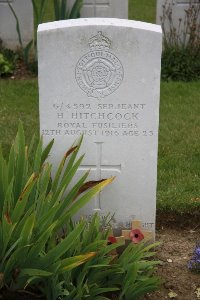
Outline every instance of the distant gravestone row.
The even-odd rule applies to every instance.
[[[18,35],[16,29],[16,21],[14,17],[12,12],[7,3],[7,0],[0,0],[0,38],[4,43],[5,46],[9,48],[14,49],[18,46],[19,46]],[[15,12],[18,17],[21,31],[22,41],[25,46],[32,39],[33,27],[33,10],[31,0],[9,0]]]
[[[112,17],[128,19],[128,0],[84,0],[83,5],[81,12],[81,17]],[[18,35],[16,29],[16,21],[12,13],[6,0],[0,0],[0,37],[3,41],[5,46],[9,48],[14,49],[19,46]],[[33,32],[33,15],[32,0],[9,0],[19,20],[20,30],[21,30],[22,42],[24,43],[24,47],[32,38]],[[71,9],[73,5],[75,0],[68,0],[68,9]]]
[[[190,6],[190,4],[194,5],[195,6],[200,6],[200,1],[198,0],[157,0],[157,12],[156,23],[158,24],[162,24],[163,20],[163,10],[164,10],[168,9],[169,4],[172,9],[172,14],[170,17],[172,23],[174,28],[175,28],[177,33],[181,33],[184,29],[185,25],[185,20],[187,23],[188,19],[187,17],[186,19],[186,12]],[[170,33],[170,24],[168,20],[165,20],[164,24],[166,33]]]
[[[55,138],[54,148],[50,158],[51,162],[56,165],[67,150],[80,135],[85,134],[81,152],[86,153],[84,161],[78,172],[79,177],[87,170],[91,170],[89,179],[98,180],[116,175],[115,182],[104,190],[82,210],[81,214],[89,218],[95,211],[104,216],[109,213],[114,214],[114,227],[118,229],[126,228],[130,230],[133,219],[141,220],[144,229],[154,232],[155,226],[158,135],[159,105],[160,77],[160,68],[162,37],[160,26],[139,22],[116,19],[98,19],[90,18],[48,23],[39,26],[38,37],[39,81],[40,107],[40,127],[45,143]]]
[[[104,17],[112,18],[110,17],[117,18],[128,19],[128,0],[84,0],[83,2],[83,6],[81,10],[81,17],[85,18],[90,17]],[[75,0],[69,0],[68,3],[70,9],[71,9],[73,4],[74,4]]]

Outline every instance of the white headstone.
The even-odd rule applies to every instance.
[[[156,23],[161,25],[163,21],[161,19],[163,16],[163,12],[164,6],[166,10],[169,6],[170,6],[172,10],[172,14],[170,17],[172,21],[173,25],[173,26],[176,30],[177,34],[179,31],[180,35],[180,39],[182,42],[183,38],[183,33],[182,35],[185,26],[186,14],[186,10],[188,10],[190,3],[196,7],[198,4],[200,7],[200,1],[198,0],[157,0],[157,6]],[[170,24],[168,18],[164,21],[164,24],[166,33],[170,33]]]
[[[81,17],[86,18],[91,17],[112,18],[117,18],[128,19],[128,0],[83,0],[83,6],[81,10]],[[68,0],[68,8],[71,9],[75,1],[76,0]]]
[[[8,4],[7,5],[7,0],[0,0],[0,37],[3,41],[5,46],[9,48],[14,49],[19,45],[18,37],[16,29],[16,21],[10,8]],[[33,11],[32,4],[31,0],[9,0],[17,16],[19,21],[22,39],[22,40],[25,46],[32,38],[33,30]]]
[[[56,165],[70,145],[84,132],[84,139],[82,151],[86,156],[79,173],[91,169],[91,179],[95,180],[116,176],[115,182],[102,191],[100,195],[83,210],[84,215],[91,215],[94,211],[98,211],[105,216],[108,212],[115,213],[116,227],[130,227],[130,222],[135,218],[142,220],[144,227],[154,230],[155,221],[157,169],[158,128],[159,116],[160,72],[161,49],[162,39],[160,26],[139,22],[115,19],[91,19],[72,20],[43,24],[39,26],[38,37],[39,79],[40,109],[40,129],[46,143],[55,137],[55,144],[51,159]]]

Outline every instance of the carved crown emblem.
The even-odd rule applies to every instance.
[[[92,51],[97,50],[109,50],[111,46],[111,42],[108,38],[103,35],[101,31],[99,31],[97,35],[93,37],[89,40],[89,46]]]
[[[119,59],[109,50],[112,44],[110,39],[102,34],[102,31],[98,31],[96,35],[91,37],[88,42],[90,48],[89,52],[81,57],[77,63],[75,73],[76,80],[80,88],[86,93],[88,97],[98,98],[99,100],[113,93],[121,84],[123,80],[124,72],[123,67]]]

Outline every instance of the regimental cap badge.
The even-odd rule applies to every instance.
[[[92,98],[96,98],[100,100],[106,97],[114,92],[118,89],[121,84],[123,80],[124,72],[123,67],[119,59],[110,51],[111,45],[111,40],[107,37],[103,35],[102,31],[98,31],[97,34],[89,39],[88,44],[90,48],[90,52],[87,53],[80,58],[76,66],[75,74],[76,80],[80,88],[86,93],[88,97]]]
[[[109,50],[111,46],[111,42],[108,38],[103,35],[101,31],[99,31],[97,35],[93,37],[89,40],[89,46],[92,51],[99,50],[103,50],[107,51]]]

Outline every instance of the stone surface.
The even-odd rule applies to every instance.
[[[163,15],[163,8],[164,4],[167,8],[170,5],[172,8],[172,14],[171,18],[172,18],[173,25],[176,29],[177,32],[180,32],[180,37],[181,41],[183,41],[183,37],[182,33],[184,28],[184,22],[186,15],[185,10],[188,10],[189,6],[190,0],[157,0],[157,6],[156,23],[158,24],[162,24],[161,18]],[[168,21],[167,20],[163,23],[165,24],[165,30],[167,33],[170,32],[170,25]],[[191,0],[194,6],[200,5],[200,4],[199,0]],[[182,20],[180,24],[180,19]]]
[[[8,3],[7,5],[7,0],[0,0],[0,37],[3,41],[6,47],[8,47],[12,49],[14,49],[19,46],[18,37],[16,29],[16,22],[11,10],[10,9]],[[16,14],[19,20],[22,38],[24,45],[25,45],[32,39],[33,29],[33,10],[31,0],[10,0],[10,4],[11,3]]]
[[[86,156],[79,172],[80,176],[85,170],[91,169],[91,179],[100,179],[116,176],[115,181],[103,191],[81,212],[90,217],[94,210],[105,216],[108,212],[115,213],[115,228],[131,228],[132,221],[136,218],[142,221],[144,228],[154,231],[155,223],[158,137],[160,78],[160,67],[162,36],[160,26],[139,22],[115,19],[91,19],[72,20],[43,24],[39,26],[38,37],[39,79],[40,109],[40,129],[46,143],[55,137],[55,143],[51,158],[55,165],[60,161],[61,157],[71,144],[84,132],[84,139],[82,151]]]
[[[117,18],[128,19],[128,0],[84,0],[83,2],[83,6],[81,12],[81,17],[85,18],[90,17],[113,18]],[[75,1],[76,0],[68,0],[68,7],[71,9]]]

